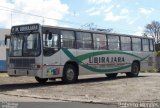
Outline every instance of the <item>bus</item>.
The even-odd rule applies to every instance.
[[[24,25],[12,26],[10,35],[10,53],[8,59],[8,74],[11,76],[34,76],[36,80],[40,83],[44,83],[51,79],[61,78],[64,83],[73,83],[78,80],[78,76],[82,75],[99,74],[103,74],[110,78],[115,78],[118,73],[125,73],[127,77],[137,77],[140,71],[143,71],[153,69],[155,64],[154,49],[154,38],[136,36],[123,34],[112,33],[108,33],[101,31],[95,31],[78,29],[61,27],[53,26],[39,25],[41,24],[28,24]]]

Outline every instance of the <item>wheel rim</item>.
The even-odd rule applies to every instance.
[[[72,69],[68,69],[67,72],[66,76],[68,80],[73,80],[74,76],[74,71]]]

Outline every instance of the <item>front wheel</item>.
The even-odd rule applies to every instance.
[[[76,73],[78,73],[76,67],[73,65],[69,64],[65,66],[63,74],[62,81],[65,83],[72,83],[76,82],[78,78],[78,74]]]
[[[35,78],[37,82],[42,83],[46,83],[48,80],[48,78],[40,78],[36,76]]]
[[[126,76],[129,77],[138,77],[140,68],[138,63],[134,62],[132,63],[131,72],[126,73]]]

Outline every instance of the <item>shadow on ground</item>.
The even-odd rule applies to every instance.
[[[67,85],[65,84],[61,81],[56,81],[54,82],[49,82],[42,84],[36,82],[34,83],[26,83],[10,84],[4,84],[0,85],[0,92],[10,91],[18,89],[27,89],[34,88],[45,87],[54,86],[58,86]],[[99,82],[110,81],[124,79],[128,78],[129,79],[131,78],[129,78],[125,76],[119,76],[113,79],[104,77],[92,78],[80,79],[75,83],[74,84],[78,85],[76,84],[89,83]],[[138,77],[134,77],[134,78],[149,77],[147,76],[140,76]]]

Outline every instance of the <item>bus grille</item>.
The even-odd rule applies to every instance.
[[[10,58],[10,63],[12,66],[12,68],[17,69],[17,68],[20,69],[27,68],[31,68],[31,65],[34,64],[35,64],[35,59],[31,58]]]

